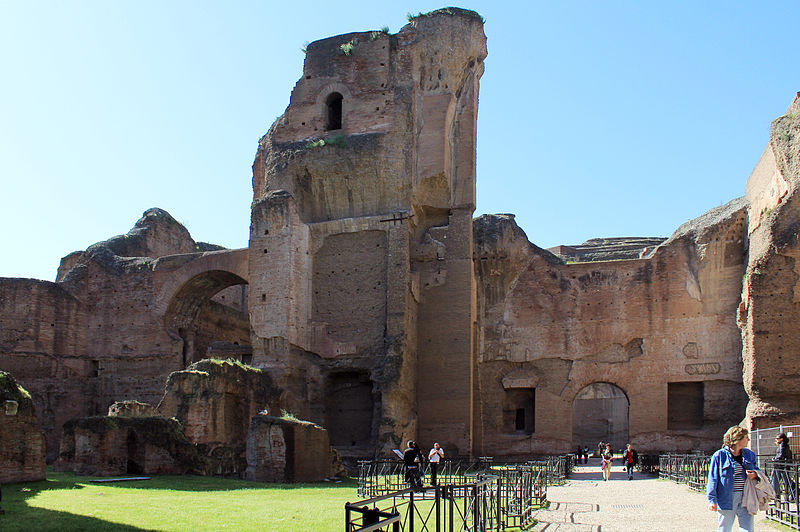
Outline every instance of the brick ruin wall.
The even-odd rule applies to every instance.
[[[192,278],[192,263],[204,263],[203,272],[218,262],[231,271],[231,263],[246,263],[246,255],[226,261],[216,257],[236,255],[223,251],[197,252],[202,245],[193,241],[186,230],[164,211],[151,208],[130,232],[64,258],[56,282],[27,279],[0,279],[0,368],[12,374],[31,393],[40,422],[47,438],[48,461],[56,458],[62,425],[70,419],[105,414],[112,403],[121,400],[136,400],[155,405],[161,399],[164,384],[169,374],[202,357],[208,349],[203,338],[236,341],[249,345],[249,329],[246,314],[218,302],[205,299],[170,312],[164,300],[176,295],[175,286]],[[180,253],[189,250],[194,252],[160,257],[160,253]],[[193,302],[191,295],[173,300]],[[207,280],[209,275],[200,275],[200,281]]]
[[[479,281],[479,319],[481,347],[478,376],[483,401],[478,405],[483,453],[500,448],[514,455],[546,454],[553,449],[568,450],[577,445],[596,445],[597,441],[580,441],[581,427],[563,421],[573,419],[574,404],[580,391],[594,383],[610,383],[622,390],[630,405],[628,437],[640,450],[716,448],[719,433],[741,420],[747,400],[741,385],[741,337],[735,318],[744,267],[743,255],[747,213],[745,201],[738,200],[681,229],[646,259],[568,264],[529,243],[511,216],[484,216],[475,221],[476,247],[476,271]],[[698,428],[670,426],[669,383],[703,382],[703,417]],[[525,392],[532,393],[534,426],[517,427],[513,415],[524,406]]]
[[[750,398],[747,410],[747,420],[754,427],[800,424],[800,374],[798,370],[798,353],[800,349],[800,336],[797,325],[800,319],[800,198],[800,93],[798,93],[785,114],[772,122],[769,143],[747,183],[746,195],[751,204],[749,232],[750,245],[742,298],[738,316],[743,338],[744,386]]]
[[[396,35],[372,32],[346,34],[309,44],[303,75],[292,92],[289,107],[261,140],[253,167],[253,199],[249,249],[226,250],[196,241],[164,211],[150,209],[130,232],[63,258],[56,282],[0,278],[0,368],[13,374],[31,393],[53,460],[61,427],[68,419],[103,414],[114,401],[135,400],[156,405],[168,376],[209,354],[232,355],[266,371],[279,392],[273,404],[330,429],[330,440],[346,457],[383,453],[408,438],[441,442],[450,454],[526,455],[571,450],[581,429],[572,425],[587,397],[627,407],[623,434],[642,449],[714,448],[724,428],[745,418],[755,426],[800,421],[796,365],[797,265],[798,103],[773,124],[771,140],[746,186],[746,196],[680,227],[666,243],[652,242],[637,254],[628,241],[623,248],[636,259],[569,263],[531,244],[509,215],[484,216],[474,221],[477,94],[486,50],[481,19],[469,12],[447,10],[416,18]]]
[[[0,370],[0,483],[9,483],[44,480],[46,471],[45,454],[45,438],[38,421],[30,394],[24,388],[20,387],[12,375]]]
[[[394,36],[378,32],[351,33],[309,44],[302,77],[293,90],[287,110],[261,140],[253,171],[254,198],[250,246],[250,312],[253,331],[253,363],[269,370],[285,391],[287,407],[305,418],[334,428],[330,438],[344,451],[362,455],[401,446],[403,439],[443,432],[450,433],[453,451],[471,453],[472,361],[474,357],[474,282],[472,270],[471,219],[475,204],[475,126],[478,86],[486,51],[482,23],[475,13],[457,10],[417,19]],[[342,54],[342,45],[352,45],[352,53]],[[417,408],[423,396],[427,408]]]

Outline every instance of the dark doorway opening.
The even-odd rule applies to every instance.
[[[533,434],[535,431],[535,388],[516,388],[506,390],[504,401],[504,432],[511,433],[516,433]]]
[[[138,458],[139,447],[136,434],[135,432],[130,431],[127,436],[126,442],[127,452],[126,474],[143,474],[144,470]]]
[[[372,393],[372,383],[367,374],[359,372],[333,373],[329,379],[326,394],[326,422],[325,426],[329,433],[331,445],[339,447],[353,447],[370,445],[372,437],[372,428],[374,404]]]
[[[326,100],[327,117],[325,130],[337,130],[342,128],[342,111],[343,97],[340,93],[334,92],[329,95]]]

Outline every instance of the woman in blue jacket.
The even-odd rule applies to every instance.
[[[734,521],[738,518],[740,531],[753,532],[753,517],[742,504],[743,491],[746,478],[757,478],[754,470],[758,469],[756,455],[747,446],[750,440],[747,429],[737,426],[733,426],[725,433],[722,448],[714,453],[711,459],[707,483],[707,495],[710,510],[718,512],[718,532],[732,532]]]

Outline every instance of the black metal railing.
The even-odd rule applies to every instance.
[[[403,462],[398,460],[364,460],[359,462],[359,474],[358,495],[362,497],[374,497],[407,488],[408,484],[405,478],[405,468]],[[491,466],[491,462],[485,459],[472,460],[466,459],[444,460],[439,463],[437,474],[437,483],[441,485],[461,484],[481,473],[487,472]],[[425,464],[422,469],[422,476],[425,480],[430,478],[430,464]]]
[[[766,475],[770,478],[777,497],[772,502],[766,512],[767,518],[787,526],[794,530],[800,530],[800,504],[798,500],[798,486],[800,482],[800,464],[783,462],[764,462],[762,467]]]
[[[688,484],[691,489],[698,491],[704,491],[708,474],[708,470],[710,457],[702,453],[693,453],[691,454],[665,454],[659,456],[659,477],[663,479],[668,479],[680,483]]]
[[[480,475],[471,482],[462,484],[440,485],[418,492],[408,488],[377,497],[345,505],[346,532],[369,532],[379,530],[392,530],[392,532],[431,532],[435,531],[470,532],[487,532],[504,530],[505,526],[501,514],[499,500],[499,477],[494,475]]]
[[[656,454],[639,454],[639,463],[636,468],[638,470],[643,474],[654,475],[659,475],[660,455]]]
[[[545,503],[548,486],[560,483],[569,477],[575,465],[574,455],[561,455],[523,462],[495,463],[491,457],[482,457],[477,460],[445,460],[440,462],[437,475],[438,484],[415,493],[407,487],[403,462],[395,460],[367,460],[359,462],[359,480],[358,495],[370,499],[347,505],[347,531],[386,530],[397,523],[398,530],[451,530],[437,526],[455,526],[462,515],[465,524],[469,522],[465,512],[472,511],[472,517],[481,516],[481,521],[468,530],[501,530],[507,527],[526,527],[532,523],[534,511]],[[403,519],[396,519],[394,514],[402,515]],[[424,479],[428,472],[425,466]]]

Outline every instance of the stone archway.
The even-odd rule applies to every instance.
[[[252,359],[252,349],[250,345],[250,330],[248,308],[248,285],[246,280],[231,272],[219,270],[209,270],[195,275],[188,280],[176,291],[167,308],[165,315],[165,325],[183,340],[182,364],[184,367],[203,358],[233,358],[249,364]]]
[[[580,390],[573,401],[572,412],[573,427],[572,434],[572,447],[587,446],[591,449],[595,448],[600,441],[611,443],[613,449],[620,449],[628,442],[629,434],[629,401],[624,391],[611,383],[599,382],[588,385]]]

